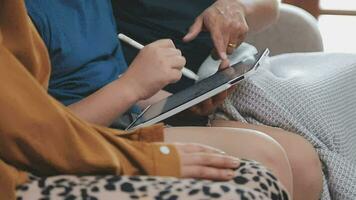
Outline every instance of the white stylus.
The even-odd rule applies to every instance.
[[[121,33],[119,35],[118,33],[118,38],[124,42],[125,42],[130,45],[134,47],[134,48],[141,49],[145,47],[141,44],[132,39],[125,35]],[[188,78],[192,79],[196,81],[199,80],[199,76],[195,74],[195,73],[188,69],[184,67],[182,69],[182,74]]]

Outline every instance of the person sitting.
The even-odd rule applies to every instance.
[[[291,162],[293,170],[294,199],[319,199],[321,183],[319,158],[323,164],[323,186],[322,199],[356,199],[356,192],[353,187],[356,183],[355,167],[356,143],[354,135],[356,120],[353,116],[355,112],[355,94],[351,88],[356,85],[354,81],[356,57],[354,54],[330,53],[300,53],[288,54],[272,57],[253,74],[238,84],[237,90],[233,91],[221,106],[210,116],[211,126],[249,128],[262,131],[275,139],[285,148]],[[276,20],[278,4],[278,0],[246,0],[192,1],[186,0],[172,1],[168,4],[163,0],[147,1],[112,0],[117,22],[119,26],[119,31],[132,37],[139,42],[148,43],[159,38],[172,38],[187,60],[187,66],[196,71],[213,49],[219,53],[221,60],[225,51],[228,55],[243,41],[246,35],[252,35],[266,27],[270,23]],[[174,93],[195,83],[183,78],[183,80],[165,89]],[[123,45],[126,58],[129,63],[138,52],[133,48]],[[283,34],[279,28],[277,32]]]
[[[0,111],[0,199],[84,198],[109,199],[113,198],[128,199],[147,198],[151,199],[163,197],[189,199],[215,198],[226,199],[289,199],[288,193],[276,177],[281,178],[289,191],[292,192],[290,168],[284,150],[273,140],[260,133],[241,129],[207,128],[164,128],[161,124],[130,132],[126,132],[107,128],[88,123],[75,116],[71,111],[53,98],[47,92],[51,67],[46,47],[26,14],[24,1],[0,0],[0,71]],[[172,143],[179,134],[201,138],[213,138],[216,131],[241,143],[238,149],[224,148],[226,154],[217,149],[205,145],[182,143]],[[257,162],[236,159],[233,151],[245,152],[247,158],[250,151],[242,151],[248,143],[257,145],[255,157],[259,157],[274,172],[272,173]],[[197,178],[206,180],[180,179],[179,178]],[[149,175],[157,177],[141,177],[136,175]],[[208,180],[219,180],[228,182],[213,182]],[[178,178],[168,178],[162,176],[172,176]]]
[[[177,80],[181,77],[179,70],[185,65],[185,60],[175,46],[171,40],[160,40],[147,45],[137,56],[127,69],[116,33],[116,26],[111,7],[110,2],[106,1],[98,2],[82,2],[46,1],[32,0],[26,2],[29,13],[45,43],[48,48],[53,68],[50,80],[49,91],[51,95],[66,105],[80,118],[93,123],[108,126],[119,116],[126,112],[137,113],[141,109],[171,94],[157,88]],[[321,167],[318,156],[310,143],[299,136],[282,131],[266,129],[267,133],[271,132],[272,137],[276,135],[275,139],[283,144],[291,163],[295,182],[294,189],[298,191],[297,195],[311,195],[311,199],[317,199],[320,194],[322,182]],[[225,92],[191,109],[196,114],[204,118],[223,102],[228,93]],[[293,145],[303,147],[303,152],[299,149],[299,153],[305,155],[302,160],[296,153],[297,150],[286,143],[292,140]],[[269,19],[262,24],[268,24],[274,20]],[[217,14],[213,6],[211,14]],[[248,4],[255,7],[261,6],[258,4]],[[307,176],[307,172],[312,172],[313,176]],[[271,19],[278,14],[271,14]],[[187,137],[185,141],[189,141],[190,137]],[[304,186],[306,181],[309,187]],[[160,70],[164,73],[156,73]],[[219,2],[216,6],[221,6]]]

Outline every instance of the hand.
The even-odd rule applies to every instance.
[[[219,94],[211,98],[206,100],[199,104],[190,108],[190,111],[199,116],[207,116],[213,113],[216,109],[216,108],[222,104],[228,95],[228,91],[224,91]]]
[[[199,116],[207,116],[211,114],[215,111],[217,107],[221,105],[230,94],[234,91],[236,87],[234,86],[227,90],[222,92],[215,96],[211,98],[206,100],[199,104],[190,108],[189,110],[195,114]],[[225,60],[223,60],[219,68],[221,70],[222,70],[228,67],[229,62]]]
[[[188,33],[183,39],[183,41],[187,42],[191,41],[197,37],[200,32],[204,29],[210,32],[212,37],[213,42],[216,50],[219,56],[223,60],[227,59],[226,51],[229,55],[244,41],[246,36],[249,29],[245,17],[245,7],[240,1],[236,0],[218,0],[211,6],[204,11],[201,15],[197,17],[194,23],[190,28]]]
[[[239,168],[240,163],[239,159],[227,155],[222,151],[208,146],[196,144],[175,144],[179,154],[181,163],[181,172],[182,178],[190,178],[205,179],[217,181],[226,181],[230,180],[235,177],[235,173],[233,169]]]
[[[186,62],[185,58],[182,55],[181,51],[175,48],[175,46],[172,41],[168,39],[163,40],[159,40],[148,45],[143,48],[134,60],[127,71],[121,78],[122,79],[129,80],[133,92],[137,93],[138,99],[139,100],[147,99],[155,94],[161,89],[167,85],[173,83],[181,79],[182,74],[181,69],[185,66]]]

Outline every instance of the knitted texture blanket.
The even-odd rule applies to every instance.
[[[267,62],[258,69],[258,71],[240,83],[235,91],[225,102],[215,117],[257,124],[264,124],[270,126],[282,128],[288,131],[301,135],[313,144],[317,151],[324,166],[323,173],[324,179],[322,200],[356,200],[356,55],[347,54],[305,53],[303,54],[288,54],[269,58]]]

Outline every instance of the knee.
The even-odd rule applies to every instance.
[[[293,175],[295,180],[294,181],[297,187],[302,187],[309,191],[314,193],[321,192],[322,184],[322,165],[318,155],[316,151],[312,145],[306,140],[302,137],[298,135],[295,135],[292,140],[288,145],[288,157],[291,164]]]
[[[254,144],[253,148],[255,152],[254,155],[254,159],[258,161],[271,168],[271,170],[284,168],[285,169],[290,169],[290,166],[288,158],[286,153],[282,146],[272,138],[260,132],[254,131],[255,133],[253,140],[254,140],[253,144]]]
[[[243,130],[249,133],[245,141],[250,144],[251,152],[246,151],[245,155],[241,155],[245,158],[255,160],[261,163],[275,174],[279,178],[286,188],[292,195],[293,189],[292,179],[293,181],[291,167],[286,153],[282,146],[276,141],[271,137],[261,132],[256,131],[252,130]]]

